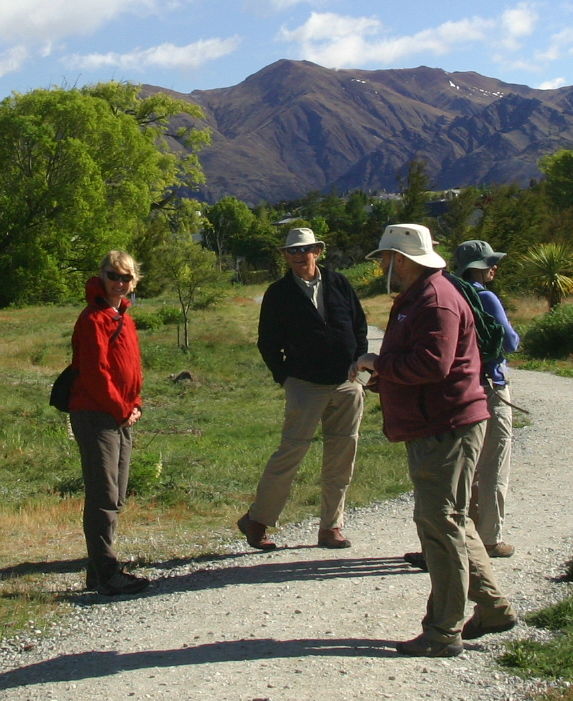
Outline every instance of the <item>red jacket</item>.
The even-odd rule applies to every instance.
[[[92,277],[86,284],[86,298],[88,305],[81,313],[75,325],[72,337],[73,356],[72,365],[79,373],[73,384],[70,400],[70,411],[80,410],[101,411],[111,414],[120,425],[130,416],[134,407],[141,407],[142,372],[139,344],[134,320],[126,313],[129,302],[123,298],[118,312],[105,301],[103,283],[99,277]],[[123,323],[119,332],[114,336],[123,318]]]
[[[489,418],[485,393],[480,383],[480,360],[472,313],[466,302],[440,271],[428,271],[395,300],[375,368],[379,376],[378,385],[384,417],[384,432],[390,441],[404,441],[435,435]]]

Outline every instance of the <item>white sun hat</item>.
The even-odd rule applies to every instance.
[[[315,245],[319,245],[325,248],[325,243],[320,240],[316,240],[313,230],[309,228],[294,228],[289,230],[285,242],[284,246],[280,246],[279,249],[285,249],[293,247]]]
[[[445,260],[433,250],[433,241],[429,229],[423,225],[415,224],[398,224],[387,226],[379,242],[378,248],[370,252],[366,257],[367,259],[378,258],[381,251],[393,251],[401,253],[408,258],[424,267],[439,269],[447,267]]]

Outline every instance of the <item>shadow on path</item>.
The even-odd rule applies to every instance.
[[[0,690],[49,682],[70,682],[85,679],[106,677],[125,671],[161,667],[170,667],[184,665],[198,665],[214,663],[314,656],[337,657],[373,657],[380,658],[396,656],[394,641],[375,639],[361,639],[351,638],[278,640],[269,638],[216,642],[177,649],[155,650],[126,653],[111,651],[94,651],[60,656],[4,673],[0,675]]]
[[[409,574],[421,574],[421,570],[413,569],[400,557],[379,557],[377,558],[344,558],[264,563],[260,564],[199,569],[187,574],[157,579],[139,597],[146,597],[184,591],[196,591],[214,589],[221,589],[232,586],[289,583],[300,581],[322,581],[338,579],[365,577],[376,577],[383,579],[389,576]],[[77,593],[62,592],[62,597],[82,607],[111,602],[109,597],[103,597],[91,592]]]

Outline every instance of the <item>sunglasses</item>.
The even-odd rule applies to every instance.
[[[290,255],[296,255],[297,253],[304,254],[315,251],[316,245],[312,244],[310,245],[305,245],[287,248],[284,250]]]
[[[120,281],[124,283],[130,283],[133,279],[133,275],[129,274],[122,274],[112,271],[106,270],[105,273],[108,280],[116,282]]]

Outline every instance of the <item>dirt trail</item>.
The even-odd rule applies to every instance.
[[[158,698],[211,699],[218,701],[297,701],[365,699],[494,701],[526,698],[530,684],[517,680],[495,666],[494,660],[504,641],[526,635],[543,636],[521,622],[516,630],[469,643],[462,657],[450,659],[405,658],[395,655],[394,642],[418,634],[429,586],[428,575],[404,564],[401,555],[417,547],[410,496],[349,513],[345,530],[354,547],[339,553],[314,547],[317,525],[315,521],[279,530],[277,550],[267,554],[250,551],[241,540],[230,544],[221,558],[149,571],[156,580],[147,595],[113,602],[91,594],[78,595],[75,613],[66,629],[58,629],[28,652],[9,647],[0,651],[0,699],[49,699],[81,701]],[[513,401],[531,409],[530,425],[517,431],[514,446],[514,468],[508,501],[506,539],[517,546],[514,558],[493,561],[500,582],[521,614],[559,599],[568,585],[554,583],[549,577],[561,573],[563,562],[573,555],[570,458],[572,445],[573,380],[539,373],[513,371]]]

